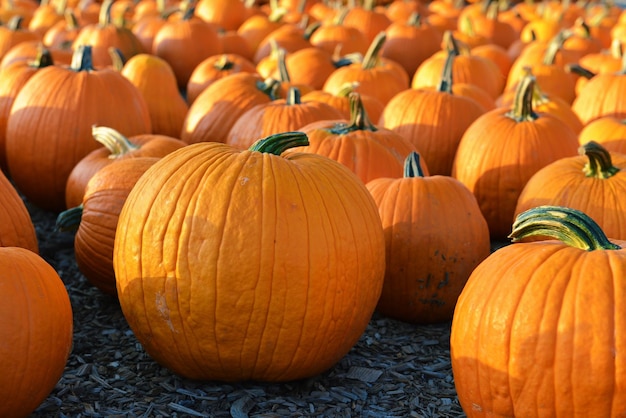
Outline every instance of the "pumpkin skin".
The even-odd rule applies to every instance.
[[[488,226],[472,193],[460,181],[448,176],[424,176],[420,166],[417,152],[406,158],[404,178],[380,178],[370,181],[366,185],[378,207],[385,233],[386,249],[386,273],[382,292],[376,310],[384,315],[411,323],[438,323],[452,319],[456,301],[472,270],[490,254],[490,243]]]
[[[151,132],[150,116],[145,100],[135,86],[118,72],[112,69],[93,70],[90,60],[90,47],[86,46],[76,50],[72,67],[49,66],[41,69],[28,80],[16,96],[7,121],[6,144],[6,154],[9,171],[16,187],[35,205],[45,210],[58,211],[65,209],[65,191],[67,179],[74,166],[87,154],[100,146],[91,137],[92,124],[100,124],[117,129],[129,136]]]
[[[610,116],[606,116],[594,120],[586,124],[580,132],[578,138],[581,145],[593,140],[599,143],[605,148],[610,151],[626,154],[626,120]]]
[[[609,244],[605,236],[600,245],[576,247],[572,242],[553,240],[515,243],[495,251],[474,270],[458,300],[452,323],[450,343],[452,368],[459,401],[468,417],[588,417],[599,418],[624,416],[626,412],[626,375],[623,369],[626,338],[623,310],[626,293],[626,260],[625,241],[612,240]],[[560,209],[546,220],[564,229],[571,215]],[[569,233],[552,230],[552,239]],[[520,238],[526,236],[519,227],[513,229]],[[578,234],[571,233],[570,241],[578,240]],[[546,226],[536,233],[548,234]],[[550,206],[532,209],[547,211]],[[616,243],[622,249],[613,249]]]
[[[578,152],[582,155],[559,159],[537,171],[527,182],[518,199],[515,211],[515,216],[534,207],[545,205],[555,205],[568,207],[582,211],[599,224],[607,236],[617,239],[626,240],[626,219],[623,215],[626,211],[626,203],[624,199],[626,192],[626,155],[610,152],[599,144],[592,141],[582,146]]]
[[[29,213],[23,201],[13,186],[4,174],[0,170],[0,247],[22,247],[37,253],[39,252],[39,247],[35,229]]]
[[[553,115],[545,113],[538,114],[533,111],[532,101],[535,79],[533,75],[528,75],[519,86],[517,96],[511,109],[499,108],[483,114],[468,127],[458,145],[452,168],[452,175],[466,185],[475,194],[490,230],[491,239],[502,239],[508,235],[519,195],[529,178],[540,169],[552,162],[562,158],[576,155],[578,148],[578,137],[565,122]]]
[[[375,204],[360,180],[344,166],[323,156],[301,152],[280,157],[285,139],[295,145],[306,145],[302,133],[282,133],[280,146],[272,153],[235,149],[223,143],[195,143],[174,152],[152,166],[133,188],[120,214],[114,249],[114,261],[119,301],[128,323],[149,354],[159,363],[188,378],[227,381],[255,380],[264,381],[287,381],[315,375],[329,368],[350,350],[365,329],[379,297],[384,273],[384,236]],[[259,143],[271,145],[275,136]]]
[[[26,417],[38,407],[49,395],[62,375],[72,347],[73,318],[69,296],[62,281],[56,271],[39,256],[30,250],[17,247],[1,247],[0,252],[0,323],[0,377],[0,417]]]

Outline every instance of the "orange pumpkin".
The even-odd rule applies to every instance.
[[[626,340],[622,311],[626,297],[626,258],[626,241],[610,240],[590,217],[579,211],[563,207],[541,206],[519,215],[509,235],[515,243],[495,251],[474,270],[458,300],[451,327],[450,350],[454,382],[460,403],[468,417],[529,417],[552,416],[616,417],[626,415],[626,376],[620,367],[624,362]],[[535,235],[550,236],[550,240],[534,242],[516,242]]]
[[[90,283],[106,294],[116,295],[116,286],[113,265],[113,249],[118,218],[125,201],[130,191],[137,181],[146,170],[160,159],[156,157],[138,157],[119,159],[103,167],[92,176],[87,184],[81,204],[60,213],[56,221],[56,225],[59,230],[76,230],[74,241],[75,258],[78,268]]]
[[[66,288],[56,271],[42,258],[32,251],[18,247],[0,247],[0,254],[0,342],[0,406],[0,417],[26,417],[38,407],[49,395],[63,374],[72,347],[73,331],[73,321],[71,304]]]
[[[380,294],[384,272],[384,238],[380,219],[371,196],[360,180],[344,166],[328,158],[308,153],[296,153],[280,156],[289,147],[307,144],[303,133],[283,133],[257,141],[250,150],[238,150],[222,143],[203,143],[190,145],[163,158],[149,169],[133,188],[121,212],[115,239],[114,265],[121,308],[131,328],[150,356],[178,374],[195,379],[226,381],[286,381],[314,376],[330,368],[350,350],[366,328]]]
[[[39,253],[39,246],[35,228],[25,203],[7,177],[0,170],[0,247],[21,247],[29,250],[35,253]]]
[[[74,166],[87,154],[98,147],[98,143],[91,139],[92,124],[99,123],[118,129],[128,135],[149,133],[151,129],[149,112],[145,101],[135,86],[117,71],[110,69],[94,71],[91,61],[91,47],[85,46],[76,50],[71,67],[49,66],[40,70],[27,81],[17,94],[7,121],[6,142],[6,154],[9,171],[16,186],[32,203],[46,210],[57,211],[65,209],[65,190],[67,179]]]
[[[518,88],[518,92],[512,108],[499,108],[483,114],[468,127],[459,143],[452,168],[452,175],[466,185],[475,194],[490,230],[491,239],[502,239],[509,233],[518,197],[529,178],[541,168],[558,159],[576,155],[578,147],[577,136],[565,122],[550,114],[539,114],[534,112],[532,105],[532,96],[536,79],[528,74]]]
[[[339,162],[347,167],[352,171],[365,183],[378,177],[400,177],[402,173],[404,160],[410,153],[415,151],[416,147],[403,136],[385,128],[375,126],[370,120],[358,93],[351,93],[349,97],[350,103],[350,119],[321,120],[303,126],[298,129],[309,137],[309,145],[302,147],[296,147],[288,152],[308,152],[326,156]]]
[[[582,211],[594,219],[608,236],[626,241],[626,220],[623,215],[626,210],[626,203],[623,198],[626,191],[626,155],[618,153],[611,153],[596,142],[591,141],[581,146],[580,151],[582,155],[559,159],[537,171],[527,182],[518,199],[515,211],[516,215],[534,207],[546,205],[564,206]]]
[[[92,136],[101,146],[95,149],[82,158],[74,167],[68,176],[65,193],[66,203],[66,208],[72,208],[81,204],[83,200],[86,186],[93,175],[103,167],[121,159],[143,157],[161,157],[186,145],[186,144],[177,138],[155,134],[139,134],[128,138],[113,128],[93,125],[92,130]]]
[[[600,144],[609,151],[626,154],[626,120],[611,116],[606,116],[594,120],[585,125],[579,134],[578,140],[581,145],[588,143],[590,141],[594,141]]]
[[[421,167],[418,154],[413,152],[406,159],[403,178],[379,178],[368,182],[366,186],[377,204],[385,232],[386,252],[386,273],[382,292],[376,310],[384,315],[412,323],[436,323],[450,320],[458,297],[473,269],[490,254],[490,243],[488,226],[472,193],[460,181],[448,176],[426,176]]]

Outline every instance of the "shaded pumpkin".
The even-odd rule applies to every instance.
[[[596,222],[609,237],[626,241],[626,219],[623,215],[626,210],[626,203],[623,198],[626,192],[626,155],[618,153],[611,153],[598,143],[591,141],[581,146],[579,151],[582,155],[559,159],[537,171],[527,182],[518,199],[515,211],[515,216],[534,207],[548,205],[568,207],[582,211]]]
[[[129,195],[120,215],[114,249],[114,265],[121,308],[131,328],[150,356],[162,365],[187,378],[222,381],[287,381],[314,376],[330,368],[352,348],[367,326],[379,297],[384,273],[384,236],[375,204],[361,181],[344,166],[328,158],[308,153],[281,154],[290,147],[307,144],[303,133],[283,133],[259,141],[249,150],[239,150],[220,143],[192,144],[161,159],[142,176]]]
[[[490,243],[488,226],[472,193],[460,181],[448,176],[427,176],[422,169],[418,153],[413,152],[406,158],[403,178],[379,178],[365,183],[377,205],[385,233],[386,251],[386,273],[382,292],[376,310],[386,316],[412,323],[436,323],[451,320],[457,298],[474,268],[490,254]]]
[[[115,296],[116,292],[115,274],[113,268],[113,251],[115,236],[119,215],[130,191],[137,181],[146,170],[160,159],[156,157],[136,157],[119,159],[103,167],[92,176],[87,184],[81,204],[61,212],[57,218],[56,225],[59,230],[75,230],[74,245],[74,252],[78,268],[88,281],[104,293]]]
[[[402,177],[404,159],[412,152],[416,151],[416,147],[404,137],[390,130],[375,126],[370,120],[358,93],[354,92],[349,95],[350,105],[350,119],[321,120],[302,126],[299,130],[307,135],[310,143],[306,146],[293,148],[287,152],[308,152],[326,156],[346,166],[360,178],[364,184],[371,180],[381,177]]]
[[[493,416],[504,417],[516,416],[523,417],[556,416],[614,417],[626,414],[626,375],[620,372],[626,343],[622,317],[618,314],[626,296],[626,283],[623,279],[626,268],[626,241],[610,240],[592,219],[582,212],[563,207],[540,206],[519,215],[513,225],[510,237],[514,243],[495,251],[474,270],[458,300],[452,323],[450,341],[451,362],[456,390],[461,406],[469,418]],[[517,242],[536,235],[549,236],[550,240],[531,242]]]
[[[6,176],[0,170],[0,247],[21,247],[29,250],[35,253],[39,253],[39,244],[34,225],[29,212],[24,202],[17,192],[17,191]]]
[[[118,72],[112,69],[94,70],[91,61],[91,47],[84,46],[76,49],[71,67],[51,65],[40,70],[25,83],[16,96],[7,121],[6,142],[6,154],[9,171],[16,187],[35,205],[45,210],[58,211],[65,209],[65,191],[67,179],[74,166],[91,151],[99,147],[98,143],[91,139],[91,127],[98,122],[131,135],[149,133],[151,129],[149,113],[144,99],[134,85]]]
[[[519,86],[515,100],[511,108],[499,108],[483,114],[468,127],[459,143],[452,168],[452,175],[466,185],[476,197],[489,226],[491,238],[496,240],[506,237],[510,229],[518,197],[529,178],[541,168],[558,159],[576,155],[578,147],[578,137],[567,124],[553,115],[535,113],[532,104],[532,97],[536,80],[532,75],[527,75]]]
[[[161,157],[187,145],[177,138],[155,134],[142,134],[134,135],[128,138],[113,128],[93,125],[92,130],[92,137],[101,145],[86,155],[74,167],[67,178],[65,195],[66,201],[66,208],[72,208],[80,205],[83,200],[86,186],[92,176],[103,167],[121,159],[144,157]]]
[[[73,321],[71,304],[65,285],[54,268],[36,253],[20,247],[0,247],[0,316],[0,342],[0,371],[0,416],[9,417],[27,417],[48,397],[62,376],[72,348],[73,332]]]

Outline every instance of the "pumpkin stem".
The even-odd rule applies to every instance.
[[[52,56],[50,50],[41,43],[37,46],[37,54],[34,61],[30,65],[31,67],[40,69],[54,64]]]
[[[307,135],[303,132],[293,131],[295,132],[285,132],[274,134],[258,140],[250,146],[249,151],[255,151],[277,155],[281,155],[285,151],[290,148],[310,145]]]
[[[437,90],[441,92],[452,94],[453,76],[453,68],[454,60],[458,54],[458,50],[451,49],[447,51],[447,55],[442,72],[442,74]]]
[[[126,60],[122,52],[119,48],[113,47],[112,46],[108,48],[109,57],[110,56],[111,57],[112,67],[116,70],[121,72],[125,64]]]
[[[517,88],[512,109],[505,114],[508,116],[518,122],[537,120],[538,116],[533,109],[533,96],[535,88],[536,80],[535,76],[531,74],[528,74],[522,78]]]
[[[530,209],[518,215],[513,224],[512,232],[508,236],[513,242],[517,242],[527,237],[538,236],[555,238],[570,246],[588,251],[597,250],[611,250],[620,249],[621,247],[610,242],[598,224],[586,214],[578,210],[566,207],[545,205]]]
[[[299,88],[295,87],[290,87],[287,93],[286,102],[287,105],[298,105],[302,103],[301,100],[301,92]]]
[[[60,213],[57,217],[55,225],[57,231],[64,232],[76,231],[78,228],[82,218],[83,208],[83,204],[66,210]]]
[[[228,54],[221,54],[220,56],[215,62],[213,66],[216,70],[221,71],[226,71],[231,70],[233,69],[235,65],[234,61],[230,60]]]
[[[24,18],[20,15],[17,15],[10,18],[5,27],[11,31],[17,31],[22,29],[22,26]]]
[[[404,178],[425,177],[423,169],[421,162],[420,154],[415,151],[412,151],[405,160],[404,165]]]
[[[376,36],[370,45],[363,59],[362,64],[362,68],[367,70],[374,68],[378,64],[380,52],[386,40],[386,33],[383,31]]]
[[[610,152],[600,144],[594,141],[590,141],[579,148],[579,154],[586,155],[589,159],[588,163],[584,166],[583,171],[587,177],[593,177],[601,179],[606,179],[611,177],[620,171],[620,169],[612,164]]]
[[[73,53],[70,67],[72,70],[77,72],[82,71],[93,71],[96,69],[93,67],[92,56],[92,45],[78,45]]]
[[[279,91],[280,83],[277,79],[270,78],[263,81],[260,80],[256,82],[256,87],[261,91],[270,97],[271,100],[275,100],[279,98]]]
[[[339,123],[330,129],[330,132],[337,135],[343,135],[353,131],[365,131],[365,130],[374,132],[378,130],[374,124],[371,121],[368,116],[359,93],[354,91],[348,94],[350,102],[350,111],[351,119],[349,124]]]
[[[545,65],[554,65],[556,60],[557,53],[563,48],[564,43],[568,38],[572,36],[572,32],[568,30],[562,30],[555,35],[549,43],[547,48],[543,57],[542,63]]]
[[[98,23],[100,27],[105,27],[111,24],[111,13],[114,0],[105,0],[101,5],[98,19]]]
[[[279,74],[279,81],[284,82],[290,82],[291,78],[288,71],[286,61],[286,57],[287,51],[283,48],[277,47],[276,51],[277,67]]]
[[[114,159],[119,157],[132,151],[140,148],[139,146],[134,144],[125,136],[113,128],[93,125],[92,128],[92,135],[94,139],[108,149],[110,153],[109,158]]]

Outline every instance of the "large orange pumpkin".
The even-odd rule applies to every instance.
[[[9,171],[16,186],[32,203],[46,210],[57,211],[65,209],[65,191],[67,179],[74,166],[87,154],[100,146],[90,137],[93,124],[102,124],[119,130],[128,136],[149,133],[151,129],[149,112],[145,100],[135,86],[118,72],[112,69],[94,70],[91,64],[91,47],[85,46],[75,50],[72,67],[50,66],[41,69],[28,80],[16,96],[7,121],[6,142],[6,154]]]
[[[377,308],[380,313],[401,320],[414,323],[436,323],[450,320],[458,297],[473,269],[490,254],[490,243],[488,226],[472,193],[460,181],[448,176],[425,176],[420,164],[418,154],[414,151],[406,159],[403,178],[379,178],[368,182],[366,186],[377,204],[385,232],[386,250],[386,273],[382,292]]]
[[[549,236],[550,240],[515,243],[495,251],[474,270],[458,300],[452,324],[450,343],[452,367],[456,389],[460,403],[468,417],[579,417],[601,418],[626,416],[626,375],[623,366],[626,360],[626,340],[624,306],[626,302],[626,241],[609,240],[595,222],[582,212],[562,207],[542,206],[519,215],[509,236],[515,241],[534,235]]]
[[[361,181],[344,166],[326,157],[307,153],[297,153],[280,156],[288,147],[307,144],[306,135],[297,132],[278,134],[256,142],[250,150],[238,150],[221,143],[200,143],[187,146],[165,157],[150,168],[133,188],[120,214],[114,249],[114,264],[119,299],[124,315],[138,339],[155,361],[188,378],[229,381],[249,380],[286,381],[313,376],[331,367],[350,350],[365,330],[380,294],[385,267],[383,230],[373,199]]]
[[[57,272],[36,253],[20,247],[1,247],[0,255],[0,371],[0,417],[26,417],[38,407],[49,395],[61,377],[72,347],[73,331],[72,309],[67,291]]]
[[[0,247],[20,247],[28,249],[36,253],[39,253],[39,246],[34,225],[24,202],[6,176],[0,170]]]

